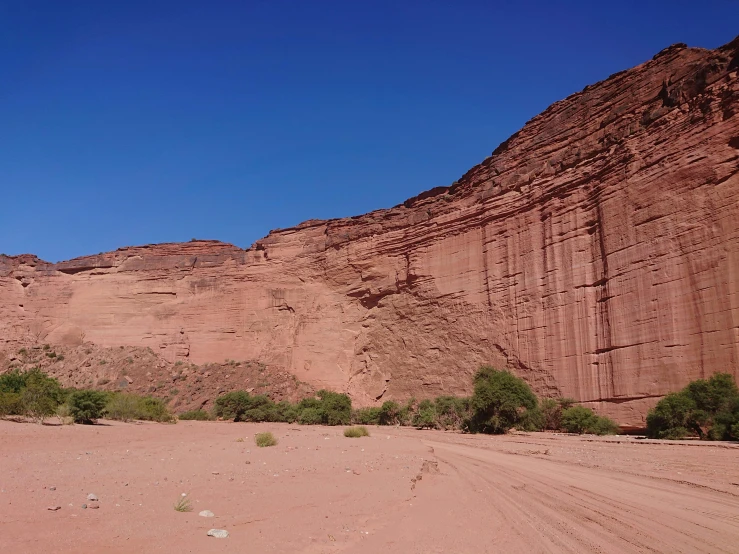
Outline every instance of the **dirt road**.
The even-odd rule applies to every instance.
[[[21,553],[278,552],[325,553],[644,552],[739,552],[739,446],[727,444],[654,442],[624,438],[589,438],[542,434],[494,437],[390,428],[369,428],[373,436],[354,440],[343,437],[341,428],[183,421],[176,425],[110,423],[105,426],[48,427],[0,421],[0,551]],[[263,430],[272,430],[281,442],[273,448],[256,448],[252,435]],[[177,513],[172,506],[184,491],[193,504],[193,512]],[[89,492],[100,496],[100,509],[82,509]],[[210,527],[229,530],[227,540],[206,537]],[[208,509],[216,513],[214,518],[199,517],[198,512]]]

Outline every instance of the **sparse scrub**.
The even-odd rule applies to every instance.
[[[191,512],[193,509],[190,500],[186,496],[182,496],[175,504],[174,507],[175,511],[180,512]]]
[[[182,420],[186,420],[207,421],[212,420],[211,415],[206,411],[201,409],[197,409],[184,412],[178,415],[178,419]]]
[[[123,421],[141,420],[145,421],[168,422],[176,421],[167,408],[166,404],[160,399],[147,396],[140,396],[135,394],[121,393],[109,393],[104,415],[111,419]]]
[[[369,436],[369,432],[366,427],[362,426],[356,426],[352,427],[344,429],[344,436],[350,438],[357,438]]]
[[[255,435],[255,442],[258,447],[266,447],[275,446],[278,442],[271,432],[263,432]]]
[[[71,410],[68,404],[65,403],[58,406],[56,410],[56,415],[62,425],[70,425],[74,423],[74,418],[72,417]]]

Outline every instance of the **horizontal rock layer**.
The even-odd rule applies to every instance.
[[[274,231],[247,250],[210,240],[136,247],[50,265],[30,255],[0,258],[0,347],[13,348],[32,342],[148,346],[172,360],[188,358],[197,363],[230,359],[255,359],[284,368],[315,386],[347,391],[361,404],[404,398],[469,393],[472,375],[481,362],[511,369],[526,379],[540,395],[573,397],[630,426],[641,426],[647,409],[660,397],[694,379],[722,371],[739,374],[739,39],[715,51],[672,46],[642,65],[613,76],[549,107],[452,186],[433,189],[396,207],[346,219],[306,222],[292,229]]]

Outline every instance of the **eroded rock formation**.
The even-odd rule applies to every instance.
[[[393,208],[347,219],[305,222],[297,227],[273,232],[247,250],[212,241],[135,247],[50,265],[32,256],[0,257],[0,336],[7,349],[35,341],[70,344],[91,341],[102,346],[148,346],[171,360],[188,358],[197,363],[248,358],[283,367],[311,385],[349,391],[360,404],[405,397],[470,392],[472,373],[481,362],[510,368],[527,379],[539,394],[572,396],[629,425],[640,425],[646,411],[661,395],[684,386],[689,380],[725,370],[739,377],[739,39],[713,52],[675,44],[642,65],[620,73],[550,106],[449,188],[436,188]]]

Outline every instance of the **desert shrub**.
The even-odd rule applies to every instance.
[[[582,406],[573,406],[562,411],[561,422],[561,429],[567,432],[580,434],[589,433],[601,435],[614,434],[618,434],[619,428],[617,424],[608,418],[599,416],[590,409]]]
[[[274,414],[274,402],[265,395],[255,395],[249,397],[246,409],[240,419],[240,421],[260,422],[267,421],[271,421]]]
[[[560,430],[562,426],[561,420],[563,410],[567,409],[574,405],[575,401],[569,398],[546,398],[541,401],[540,409],[542,416],[542,428],[549,430]]]
[[[0,392],[13,393],[19,394],[26,385],[26,379],[29,372],[22,372],[17,369],[13,370],[0,375]]]
[[[367,407],[355,410],[352,415],[352,422],[365,425],[380,425],[381,408],[375,407]]]
[[[739,391],[732,376],[726,373],[717,373],[707,380],[702,379],[691,382],[681,392],[668,394],[647,415],[647,434],[652,438],[674,439],[696,434],[700,439],[721,440],[739,439],[739,434],[735,428],[739,421]]]
[[[69,425],[74,423],[74,419],[71,414],[71,410],[68,404],[65,403],[58,406],[56,410],[56,415],[60,422],[64,425]]]
[[[588,432],[598,435],[614,435],[620,433],[620,428],[614,421],[607,417],[603,416],[597,416],[596,421],[588,428]]]
[[[102,392],[90,390],[79,390],[71,393],[66,401],[70,409],[70,413],[75,423],[94,424],[98,418],[103,417],[106,404],[108,399],[106,394]]]
[[[245,391],[233,391],[220,396],[216,399],[214,409],[214,416],[226,419],[233,419],[233,421],[241,421],[244,414],[250,405],[250,395]]]
[[[207,411],[200,409],[190,410],[182,413],[178,415],[178,419],[183,420],[188,420],[207,421],[212,419],[211,415]]]
[[[57,380],[49,377],[45,374],[39,371],[32,371],[26,376],[25,383],[25,387],[21,392],[20,397],[24,413],[40,423],[47,417],[54,415],[57,408],[62,401],[62,390]]]
[[[176,422],[175,418],[169,411],[164,401],[161,399],[148,396],[143,397],[138,397],[138,401],[136,419],[160,422]]]
[[[265,395],[251,395],[244,391],[236,391],[222,395],[215,401],[214,414],[218,417],[240,421],[260,422],[269,421],[279,421],[292,422],[298,419],[298,410],[294,405],[284,401],[276,404]]]
[[[174,421],[174,417],[172,416],[163,400],[147,396],[140,396],[135,394],[121,393],[115,393],[106,395],[108,397],[105,409],[105,416],[111,419],[123,421],[140,420],[162,422],[169,422]]]
[[[526,382],[507,371],[500,371],[488,366],[484,366],[476,374],[474,380],[474,391],[471,401],[471,415],[466,424],[468,429],[473,432],[496,433],[504,433],[509,429],[526,423],[530,418],[527,412],[537,408],[538,402],[536,397]]]
[[[540,408],[538,406],[532,409],[523,410],[520,415],[519,421],[515,426],[516,430],[527,431],[541,431],[543,428],[543,414]]]
[[[122,393],[112,395],[107,402],[105,409],[105,413],[108,418],[121,421],[129,421],[137,419],[139,398],[135,395]]]
[[[320,400],[321,408],[322,422],[326,425],[348,425],[351,421],[351,400],[347,394],[333,392],[324,389],[317,392],[317,395]]]
[[[436,413],[433,402],[427,399],[421,401],[418,405],[417,409],[413,415],[411,421],[412,425],[417,428],[434,428],[436,421]]]
[[[191,502],[186,496],[181,496],[178,500],[174,505],[175,511],[180,512],[191,512],[193,509]]]
[[[299,413],[298,420],[299,424],[310,425],[316,425],[322,423],[322,414],[319,408],[311,407],[302,409]]]
[[[255,435],[255,442],[258,447],[267,447],[276,445],[278,442],[271,432],[262,432],[264,433],[259,433]]]
[[[562,411],[561,421],[562,429],[567,432],[580,434],[584,433],[592,426],[596,423],[597,417],[595,413],[588,408],[581,406],[574,406]]]
[[[300,413],[297,406],[289,402],[283,400],[273,405],[269,421],[292,423],[297,422]]]
[[[355,426],[353,427],[349,427],[344,430],[344,436],[350,438],[357,438],[369,436],[369,431],[363,426]]]
[[[24,411],[23,407],[23,403],[21,400],[21,396],[19,393],[11,392],[0,392],[0,417],[13,416],[18,416],[23,415]]]
[[[436,427],[442,429],[459,429],[463,428],[464,421],[470,417],[470,399],[451,396],[440,396],[435,399],[434,403],[434,407],[436,414]]]
[[[399,420],[401,408],[395,401],[389,400],[384,402],[380,408],[379,421],[379,425],[395,425],[399,424]]]
[[[403,426],[412,424],[411,423],[414,415],[417,409],[417,402],[415,398],[412,397],[399,409],[397,418],[398,420],[398,424]]]

